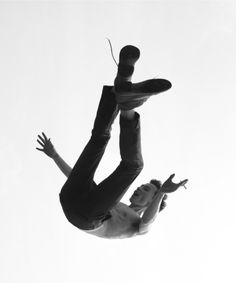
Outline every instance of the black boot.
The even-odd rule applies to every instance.
[[[134,66],[136,62],[139,58],[140,56],[140,52],[138,48],[129,44],[121,49],[119,56],[119,60],[117,76],[116,76],[114,84],[115,88],[119,88],[119,87],[125,83],[130,82],[131,82],[131,78],[134,71]]]
[[[130,84],[129,88],[123,88],[117,89],[115,93],[116,95],[116,99],[118,106],[119,104],[119,109],[124,110],[130,110],[136,108],[140,106],[145,102],[146,102],[149,97],[160,93],[166,91],[171,88],[171,84],[168,80],[162,79],[150,79],[152,80],[147,80],[142,82]]]

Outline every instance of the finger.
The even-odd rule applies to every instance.
[[[188,181],[188,179],[186,179],[182,181],[178,184],[181,185],[182,185],[182,186],[186,184]]]
[[[45,139],[46,141],[47,139],[47,138],[44,132],[42,132],[42,134]]]
[[[162,200],[163,201],[167,200],[168,197],[167,194],[165,194]]]
[[[169,180],[172,180],[174,178],[175,174],[175,173],[171,175],[170,174]]]
[[[187,183],[188,179],[187,179],[183,181],[181,181],[178,185],[178,186],[182,186],[186,189],[187,189],[185,185]]]
[[[44,144],[46,140],[44,140],[40,135],[38,135],[39,138]]]
[[[37,139],[37,141],[43,148],[44,146],[44,144],[40,141]]]
[[[36,149],[40,151],[45,151],[43,149],[37,148]]]

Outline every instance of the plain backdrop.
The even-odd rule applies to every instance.
[[[0,160],[1,171],[0,178],[0,281],[4,283],[27,283],[122,282],[139,283],[143,282],[180,283],[235,282],[235,219],[236,183],[235,179],[236,141],[235,127],[236,91],[235,77],[236,71],[236,6],[233,2],[221,1],[158,1],[152,2],[138,1],[80,2],[32,1],[20,2],[0,1]],[[110,240],[94,237],[79,230],[67,221],[60,206],[58,194],[66,179],[50,158],[35,149],[37,145],[37,135],[44,131],[51,139],[60,155],[73,167],[90,136],[103,85],[112,85],[117,69],[111,55],[107,37],[111,40],[116,60],[123,45],[131,44],[140,48],[141,54],[133,78],[134,82],[156,77],[169,79],[173,85],[171,90],[152,98],[136,111],[141,115],[142,145],[145,167],[122,200],[126,203],[136,187],[154,178],[164,181],[171,173],[176,173],[175,182],[188,178],[187,190],[182,188],[169,196],[166,209],[159,214],[149,233],[143,236],[121,240]],[[112,137],[95,177],[98,183],[113,171],[120,162],[118,143],[119,135],[118,118],[113,125]]]

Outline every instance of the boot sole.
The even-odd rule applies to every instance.
[[[147,80],[143,82],[131,84],[132,83],[122,84],[119,88],[119,84],[115,87],[117,103],[122,103],[134,101],[141,99],[141,100],[144,99],[148,98],[153,95],[166,91],[171,88],[171,84],[168,80],[162,79],[150,79],[152,80]]]

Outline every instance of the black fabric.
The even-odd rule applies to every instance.
[[[111,86],[104,86],[93,127],[91,137],[73,168],[71,173],[63,187],[60,193],[60,200],[65,214],[67,218],[72,224],[81,229],[93,229],[100,223],[107,220],[111,217],[110,211],[121,199],[132,183],[142,170],[143,166],[143,161],[141,151],[140,126],[140,118],[138,113],[135,113],[135,119],[131,121],[127,120],[120,116],[120,149],[121,161],[115,171],[99,184],[94,183],[94,175],[104,153],[111,134],[111,128],[113,123],[119,112],[115,97]]]

